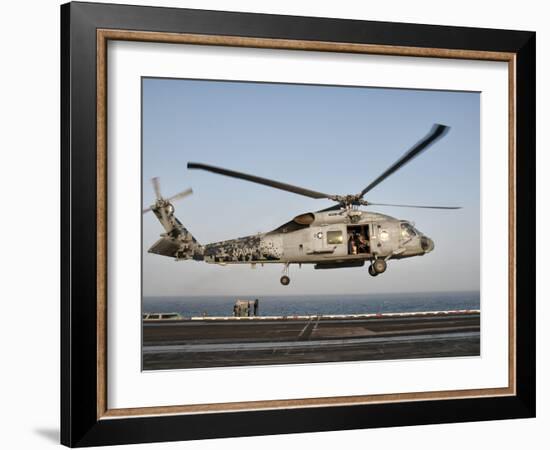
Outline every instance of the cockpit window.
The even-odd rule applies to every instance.
[[[417,234],[413,227],[409,223],[405,222],[401,223],[401,234],[403,238],[411,238],[415,236]]]

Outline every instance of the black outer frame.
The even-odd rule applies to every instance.
[[[535,33],[531,32],[304,17],[88,3],[78,3],[61,5],[61,443],[71,447],[305,432],[535,417],[535,57]],[[96,32],[98,28],[288,39],[504,52],[516,53],[516,149],[516,238],[517,246],[516,261],[531,261],[517,266],[516,298],[517,338],[516,372],[517,396],[474,398],[257,411],[106,419],[97,420],[97,295],[96,278],[97,262],[96,231]]]

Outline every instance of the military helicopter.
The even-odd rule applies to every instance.
[[[434,124],[430,132],[378,177],[357,194],[345,195],[331,195],[260,177],[200,163],[189,162],[187,168],[202,170],[268,186],[315,199],[328,199],[337,203],[333,206],[317,211],[300,214],[288,222],[268,232],[204,245],[200,244],[175,216],[172,202],[183,198],[192,193],[191,188],[166,199],[161,196],[158,178],[152,179],[157,201],[142,213],[152,211],[165,230],[160,239],[149,248],[150,253],[171,257],[177,260],[193,260],[222,265],[231,264],[251,264],[254,268],[257,264],[276,263],[283,264],[283,274],[279,280],[284,287],[290,284],[289,269],[290,264],[314,264],[314,269],[329,269],[359,267],[369,263],[368,272],[375,277],[386,271],[388,261],[424,255],[434,250],[434,242],[406,220],[400,220],[384,214],[361,210],[360,206],[391,206],[415,208],[450,209],[461,209],[456,206],[434,206],[373,203],[363,198],[367,193],[444,136],[449,130],[449,126]]]

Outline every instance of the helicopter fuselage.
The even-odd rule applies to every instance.
[[[362,266],[365,260],[384,259],[397,259],[421,255],[430,252],[434,247],[433,241],[414,228],[410,223],[382,214],[357,210],[350,211],[343,210],[325,212],[305,213],[284,224],[273,231],[205,245],[202,252],[194,254],[193,259],[216,264],[251,264],[258,263],[315,264],[316,269]],[[189,259],[189,255],[181,255],[182,259]]]

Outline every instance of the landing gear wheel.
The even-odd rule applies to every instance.
[[[371,264],[368,268],[368,271],[371,276],[373,276],[373,277],[378,275],[379,274],[375,272],[372,265]]]
[[[386,270],[387,266],[386,261],[382,259],[376,259],[373,263],[371,267],[374,269],[372,270],[378,274],[382,273]]]
[[[285,286],[289,285],[290,281],[290,278],[287,276],[285,275],[280,278],[280,280],[281,284]]]

